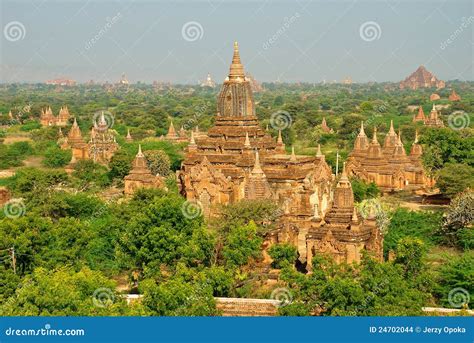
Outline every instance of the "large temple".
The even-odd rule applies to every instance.
[[[102,113],[98,121],[94,121],[94,124],[91,130],[90,139],[87,144],[83,138],[81,131],[75,118],[67,137],[61,138],[58,142],[62,149],[72,149],[72,163],[78,160],[90,159],[97,163],[106,165],[110,160],[119,147],[115,139],[115,135],[109,129],[103,113]]]
[[[51,107],[46,108],[41,110],[40,122],[43,127],[54,126],[64,127],[67,126],[70,118],[70,114],[67,106],[63,106],[65,107],[61,107],[58,116],[55,116],[52,111]]]
[[[348,174],[368,182],[374,182],[382,191],[391,191],[407,189],[414,190],[433,186],[432,180],[425,175],[421,162],[422,148],[416,137],[409,156],[408,157],[401,139],[401,133],[396,133],[393,126],[393,122],[391,122],[389,131],[385,137],[383,146],[380,145],[377,136],[377,129],[374,128],[373,139],[369,140],[365,133],[363,123],[361,125],[360,131],[355,141],[353,150],[350,154],[347,163]]]
[[[359,260],[360,246],[371,247],[380,243],[372,242],[363,229],[363,235],[354,229],[354,236],[360,237],[356,248],[349,247],[344,240],[339,241],[339,236],[350,241],[352,233],[347,229],[344,216],[333,215],[330,225],[339,225],[348,231],[347,235],[339,235],[334,228],[332,237],[327,236],[328,227],[318,231],[324,222],[324,218],[330,211],[334,194],[338,195],[341,191],[334,193],[333,186],[334,177],[319,147],[316,156],[304,156],[296,155],[293,148],[291,154],[287,154],[280,131],[276,140],[260,127],[256,116],[253,94],[250,83],[244,72],[236,42],[229,74],[223,84],[217,100],[217,112],[214,126],[209,129],[206,135],[195,136],[192,131],[184,161],[177,175],[180,192],[188,200],[200,203],[206,216],[217,215],[220,205],[235,203],[245,199],[270,199],[279,205],[279,213],[281,220],[278,228],[267,236],[266,245],[284,242],[291,243],[298,247],[301,263],[307,262],[307,238],[309,231],[314,232],[309,239],[312,250],[317,242],[323,242],[316,253],[334,253],[331,245],[336,239],[338,249],[353,249],[356,255],[347,252],[341,253],[337,260],[350,262]],[[339,213],[338,201],[331,211]],[[348,186],[343,181],[336,188],[342,188]],[[352,190],[349,183],[350,192],[352,198]],[[347,211],[343,205],[342,210]]]
[[[400,89],[410,89],[414,90],[422,88],[435,88],[440,89],[445,87],[445,82],[436,78],[437,77],[427,70],[424,66],[420,66],[416,71],[411,74],[404,80],[399,84]]]

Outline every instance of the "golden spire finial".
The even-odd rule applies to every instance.
[[[364,125],[363,121],[361,121],[361,126],[359,134],[359,136],[365,136]]]
[[[139,144],[139,147],[138,152],[136,156],[137,157],[144,157],[143,153],[142,152],[141,144]]]
[[[292,152],[290,157],[290,161],[294,162],[298,161],[297,160],[295,152],[294,146],[292,146]]]
[[[255,161],[254,166],[252,172],[254,174],[264,174],[264,173],[261,167],[260,162],[259,154],[258,149],[255,149]]]
[[[391,119],[390,124],[389,134],[394,135],[395,135],[395,132],[393,124],[393,119],[392,121]]]
[[[283,144],[282,136],[281,132],[281,128],[279,131],[278,129],[278,133],[277,144]]]
[[[238,43],[234,41],[234,50],[233,54],[232,63],[230,67],[229,78],[230,79],[235,79],[240,78],[243,80],[245,76],[243,66],[241,62]]]
[[[378,128],[374,127],[373,136],[372,142],[374,143],[378,143],[377,136],[377,129]]]
[[[316,157],[321,157],[322,155],[321,149],[321,145],[319,144],[318,143],[317,154],[316,152]]]
[[[417,144],[418,142],[418,137],[419,139],[418,134],[418,129],[416,129],[415,133],[415,137],[414,144]]]
[[[244,145],[244,147],[248,147],[249,148],[251,147],[248,133],[247,131],[246,133]]]

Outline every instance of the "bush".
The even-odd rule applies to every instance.
[[[368,184],[363,181],[359,179],[351,179],[351,183],[353,190],[354,195],[354,199],[356,202],[360,202],[363,200],[377,197],[379,195],[380,191],[376,184],[372,182]]]
[[[43,164],[48,167],[52,168],[56,168],[63,167],[69,163],[71,159],[73,153],[69,150],[63,150],[57,147],[50,147],[45,151],[44,156]]]
[[[474,191],[469,190],[460,194],[452,200],[450,206],[447,210],[443,225],[436,230],[436,235],[440,237],[441,241],[445,244],[451,246],[455,246],[466,249],[474,248],[474,235],[472,227],[474,219]]]
[[[226,243],[223,249],[223,255],[228,266],[243,266],[249,262],[251,258],[255,259],[261,256],[260,248],[263,240],[257,236],[257,226],[252,220],[247,226],[240,226],[232,229],[227,238]]]
[[[469,308],[472,308],[474,297],[472,296],[474,293],[474,253],[471,251],[453,259],[441,267],[439,273],[438,287],[436,292],[443,306],[460,308],[467,304]]]
[[[451,198],[462,192],[468,188],[474,188],[474,168],[469,166],[465,164],[447,164],[438,172],[437,185],[442,193],[446,195]]]
[[[22,166],[22,161],[25,157],[30,155],[33,153],[33,149],[28,142],[22,141],[24,142],[16,142],[10,145],[0,145],[0,169],[5,169],[11,167]]]
[[[35,121],[31,121],[22,125],[20,128],[21,131],[25,131],[27,132],[35,129],[39,129],[41,128],[41,124],[39,122]]]
[[[145,155],[147,160],[147,164],[153,175],[167,176],[170,172],[170,166],[171,164],[170,159],[164,151],[160,150],[151,150],[149,151],[145,151]]]
[[[384,253],[386,254],[391,250],[395,250],[400,239],[409,236],[420,239],[429,246],[437,241],[433,233],[441,226],[442,214],[441,212],[423,212],[411,211],[403,208],[399,208],[394,212],[388,227],[388,232],[384,238]]]
[[[133,157],[131,154],[124,150],[118,150],[113,156],[109,164],[110,171],[109,172],[109,177],[112,179],[119,178],[117,179],[122,179],[128,174],[131,169],[132,165]]]
[[[277,244],[270,247],[268,251],[269,254],[273,260],[272,265],[275,268],[281,268],[288,264],[294,264],[298,256],[297,248],[293,245],[283,243],[285,244]]]

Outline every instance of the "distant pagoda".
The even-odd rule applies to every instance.
[[[205,81],[201,83],[201,87],[205,87],[214,88],[216,87],[216,83],[215,82],[212,78],[209,72]]]

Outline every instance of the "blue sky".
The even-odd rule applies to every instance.
[[[5,82],[39,82],[59,77],[67,77],[82,82],[90,80],[116,82],[124,71],[131,82],[145,82],[160,81],[193,84],[205,78],[208,71],[218,83],[226,76],[231,58],[233,40],[239,41],[242,60],[246,69],[261,81],[303,82],[339,81],[348,76],[356,82],[379,81],[400,81],[422,64],[442,79],[473,80],[473,43],[474,22],[472,2],[463,0],[441,1],[294,1],[84,1],[9,1],[1,0],[1,58],[0,81]],[[182,30],[188,22],[192,29],[187,33]],[[21,38],[15,37],[14,25],[19,29]]]

